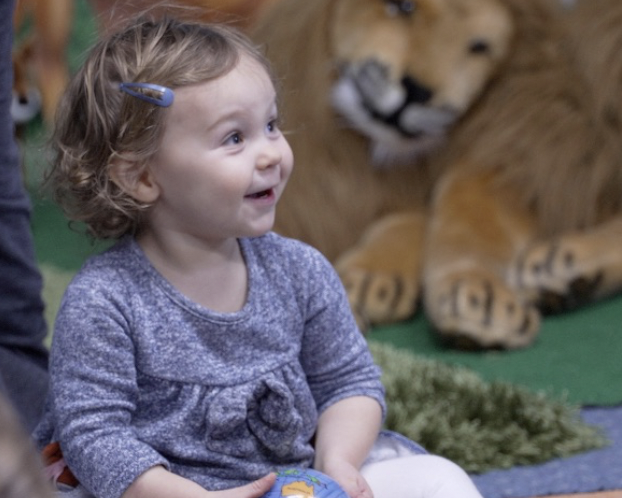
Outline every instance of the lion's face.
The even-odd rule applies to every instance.
[[[369,137],[373,145],[374,160],[379,163],[389,163],[402,159],[416,157],[442,141],[452,124],[467,110],[482,91],[501,61],[506,57],[513,33],[512,17],[498,0],[335,0],[330,36],[332,55],[340,71],[333,90],[333,105],[357,129]]]

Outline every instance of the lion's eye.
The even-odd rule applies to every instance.
[[[469,52],[473,54],[482,54],[482,55],[490,53],[490,46],[488,42],[482,39],[478,39],[472,41],[469,46]]]
[[[386,10],[388,15],[392,17],[396,17],[399,15],[406,16],[411,15],[414,11],[416,6],[415,1],[411,0],[385,0]]]

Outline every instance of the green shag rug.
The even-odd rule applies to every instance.
[[[471,473],[537,463],[604,446],[606,442],[597,429],[580,421],[577,408],[563,400],[504,382],[486,382],[480,376],[469,369],[418,356],[396,349],[392,345],[370,342],[370,348],[376,361],[382,369],[388,408],[385,428],[399,432],[418,442],[429,451],[449,458]],[[41,264],[44,282],[43,297],[46,304],[46,320],[52,325],[64,291],[75,272],[47,264]]]
[[[385,344],[370,342],[370,348],[376,361],[382,368],[388,408],[386,422],[387,428],[401,433],[416,441],[429,451],[449,458],[469,472],[478,473],[489,470],[534,464],[606,446],[607,441],[597,428],[587,425],[580,419],[578,407],[568,404],[564,399],[552,397],[543,392],[534,392],[520,386],[500,381],[486,382],[477,374],[469,369],[414,355]]]

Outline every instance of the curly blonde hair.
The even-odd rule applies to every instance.
[[[132,21],[124,28],[97,43],[90,52],[81,68],[71,80],[58,108],[52,140],[53,162],[46,179],[54,197],[70,220],[84,223],[91,236],[102,239],[117,239],[127,234],[135,234],[139,231],[145,212],[150,206],[139,202],[120,188],[111,178],[111,168],[115,161],[122,160],[132,164],[131,174],[138,178],[145,169],[149,160],[157,152],[163,133],[167,109],[132,96],[118,89],[120,84],[141,82],[161,85],[172,89],[205,82],[221,77],[234,68],[242,54],[251,56],[264,67],[276,85],[270,66],[263,54],[246,36],[228,26],[200,23],[172,18],[154,19],[141,17]]]

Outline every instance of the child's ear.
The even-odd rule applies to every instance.
[[[154,203],[158,198],[160,194],[160,188],[148,167],[146,168],[141,168],[134,162],[116,158],[110,165],[110,176],[113,182],[123,191],[138,201],[147,204]]]

